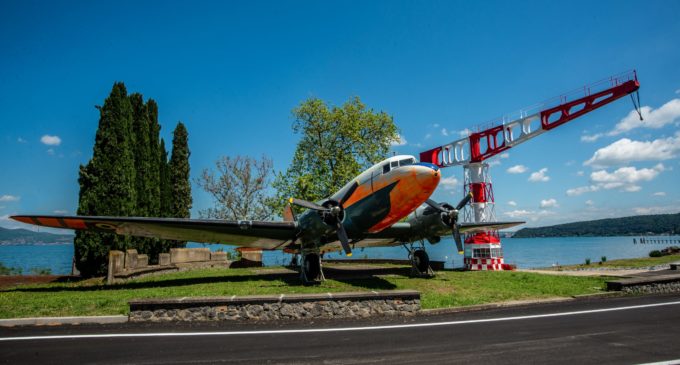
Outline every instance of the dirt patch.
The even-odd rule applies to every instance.
[[[68,276],[52,275],[24,275],[8,276],[2,275],[0,278],[0,289],[17,286],[18,285],[35,284],[39,284],[55,282],[59,282],[68,281],[72,279],[77,279],[77,277]]]

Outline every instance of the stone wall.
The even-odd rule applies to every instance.
[[[134,322],[199,321],[224,321],[228,320],[249,321],[283,320],[330,318],[363,318],[375,316],[403,315],[407,316],[416,314],[420,309],[420,292],[405,290],[400,291],[341,293],[264,296],[165,299],[138,300],[130,301],[129,321]]]
[[[659,283],[652,283],[644,285],[639,285],[626,287],[622,288],[622,292],[629,294],[639,295],[646,294],[653,294],[676,293],[680,293],[680,280],[675,282]]]

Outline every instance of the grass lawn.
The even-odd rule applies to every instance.
[[[680,262],[680,254],[676,254],[660,257],[649,257],[626,259],[609,260],[603,263],[601,263],[594,261],[589,265],[582,264],[576,265],[562,266],[561,270],[568,270],[592,268],[646,268],[652,266],[667,264],[674,262]]]
[[[297,274],[291,273],[280,274],[281,268],[261,269],[207,269],[142,278],[122,284],[107,286],[99,278],[70,283],[58,283],[23,285],[0,290],[0,318],[11,318],[45,316],[108,315],[129,313],[127,301],[131,299],[168,297],[308,293],[404,289],[420,290],[423,308],[436,308],[462,306],[495,302],[594,293],[603,291],[605,278],[597,277],[573,277],[514,272],[471,272],[449,271],[438,272],[436,277],[431,279],[411,278],[407,276],[408,269],[395,269],[397,273],[336,280],[331,277],[318,286],[305,286],[300,284]]]

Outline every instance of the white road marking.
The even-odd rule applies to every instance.
[[[153,333],[130,333],[108,334],[64,335],[40,336],[10,337],[0,337],[0,341],[19,341],[42,340],[73,339],[114,338],[164,337],[215,336],[252,335],[277,334],[289,334],[335,332],[362,331],[431,327],[508,321],[579,315],[649,308],[676,305],[680,305],[680,301],[669,302],[599,309],[555,313],[507,317],[482,319],[426,323],[375,326],[357,327],[331,328],[298,329],[282,330],[240,331],[202,332],[175,332]]]

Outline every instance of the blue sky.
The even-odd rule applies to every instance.
[[[492,118],[625,70],[637,69],[642,86],[640,92],[647,119],[643,124],[627,118],[633,107],[628,98],[620,100],[508,151],[506,158],[496,158],[491,169],[498,219],[522,219],[535,226],[596,218],[679,211],[680,101],[680,1],[554,2],[318,2],[152,2],[4,1],[0,18],[0,148],[0,227],[19,227],[6,217],[15,213],[74,214],[77,207],[79,165],[89,160],[99,115],[94,106],[102,104],[115,81],[124,81],[130,92],[138,92],[159,102],[162,135],[167,141],[177,121],[184,121],[190,133],[192,178],[222,155],[271,156],[277,170],[287,168],[299,137],[292,133],[290,110],[311,95],[337,105],[357,94],[371,108],[391,113],[407,143],[394,147],[397,153],[414,154],[459,138],[459,132]],[[434,198],[454,202],[461,197],[462,167],[444,169],[448,184],[441,185]],[[194,185],[194,213],[211,205],[210,198]]]

